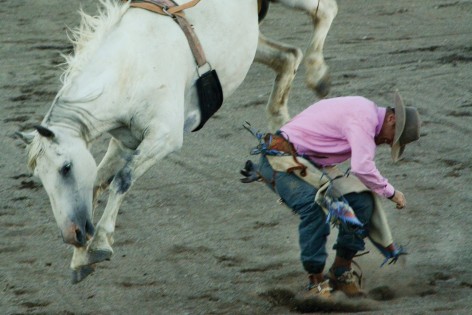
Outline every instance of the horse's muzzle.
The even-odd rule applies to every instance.
[[[87,241],[93,237],[94,233],[94,226],[90,220],[86,220],[85,224],[82,226],[72,223],[67,229],[62,231],[63,241],[68,244],[78,247],[82,247],[86,245]]]

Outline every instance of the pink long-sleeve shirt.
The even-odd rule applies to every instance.
[[[380,132],[386,113],[386,108],[379,107],[373,102],[363,97],[355,96],[349,96],[322,100],[312,105],[293,118],[280,129],[283,135],[293,143],[299,155],[303,155],[320,167],[335,165],[351,159],[351,173],[355,174],[369,189],[384,197],[392,197],[395,188],[380,173],[375,164],[376,143],[374,138]]]

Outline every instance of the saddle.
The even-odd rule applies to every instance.
[[[196,5],[201,0],[192,0],[184,4],[180,5],[171,0],[132,0],[129,7],[141,8],[152,12],[171,17],[181,28],[187,38],[191,50],[195,59],[197,66],[197,72],[199,76],[196,82],[196,86],[201,116],[200,124],[192,131],[197,131],[201,129],[209,118],[220,108],[223,102],[223,91],[218,76],[216,72],[207,61],[203,49],[197,36],[193,29],[192,25],[186,20],[183,10],[190,8]],[[199,70],[206,65],[210,66],[208,70],[201,75]]]
[[[183,10],[190,8],[196,5],[201,0],[193,0],[178,6],[174,1],[172,6],[168,5],[169,1],[161,0],[146,0],[134,1],[132,0],[131,6],[146,9],[153,12],[164,15],[173,15],[184,16]],[[263,20],[268,12],[269,4],[269,0],[258,0],[258,10],[259,22]],[[124,0],[122,1],[128,1]]]
[[[223,102],[223,93],[220,81],[216,72],[207,61],[203,49],[197,36],[194,31],[192,26],[187,20],[183,11],[193,7],[201,1],[199,0],[192,0],[180,5],[171,0],[131,0],[130,7],[139,8],[144,9],[159,14],[168,16],[174,19],[181,28],[187,38],[190,47],[198,67],[197,70],[199,77],[196,82],[196,86],[201,116],[200,124],[191,132],[199,131],[206,122],[221,106]],[[259,22],[264,18],[268,10],[269,0],[258,0]],[[200,75],[199,69],[206,65],[209,65],[209,70]]]

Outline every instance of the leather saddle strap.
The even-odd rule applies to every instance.
[[[159,14],[166,15],[179,15],[184,16],[183,10],[190,8],[196,5],[196,4],[202,0],[192,0],[185,3],[181,5],[178,5],[172,1],[166,0],[138,0],[130,2],[132,7],[137,7],[149,10]],[[126,2],[129,0],[122,0]]]
[[[168,0],[139,0],[137,1],[132,1],[130,4],[131,7],[142,8],[158,14],[170,16],[174,19],[181,28],[187,38],[188,42],[197,64],[200,67],[206,64],[206,58],[202,47],[199,40],[192,27],[185,17],[183,10],[194,6],[201,0],[193,0],[178,6],[174,1]]]
[[[175,20],[179,25],[183,31],[187,38],[191,50],[197,63],[198,67],[201,67],[206,64],[206,57],[204,53],[203,49],[199,40],[191,25],[185,17],[180,16],[176,15]]]

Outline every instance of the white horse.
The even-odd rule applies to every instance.
[[[290,89],[299,65],[300,65],[303,55],[300,49],[268,38],[259,33],[259,43],[256,56],[254,61],[267,65],[277,73],[274,83],[272,91],[268,102],[266,108],[268,116],[270,130],[275,130],[289,120],[289,116],[287,103]],[[311,41],[306,49],[304,61],[306,69],[305,80],[307,86],[315,91],[321,97],[325,97],[329,92],[331,82],[328,67],[325,62],[323,54],[324,43],[332,23],[337,14],[338,9],[336,0],[270,0],[271,2],[283,4],[288,7],[306,12],[311,19],[314,27],[314,31]]]
[[[198,77],[194,58],[187,40],[179,26],[169,17],[130,7],[128,2],[102,0],[103,9],[98,16],[92,17],[82,13],[82,23],[75,33],[75,54],[67,58],[68,67],[63,76],[63,84],[41,124],[32,132],[19,134],[28,145],[28,164],[35,176],[39,177],[49,197],[54,215],[65,242],[75,247],[71,263],[74,282],[80,281],[93,271],[94,265],[111,257],[116,218],[122,201],[134,182],[158,161],[170,153],[181,148],[185,131],[193,130],[201,121],[195,82]],[[256,0],[204,0],[186,12],[186,17],[193,26],[204,49],[207,59],[217,71],[225,97],[231,95],[244,79],[255,57],[258,44],[257,60],[272,66],[279,74],[268,106],[273,127],[288,119],[288,112],[284,108],[289,88],[301,58],[300,50],[281,45],[259,36]],[[98,166],[88,148],[91,143],[103,133],[109,133],[111,138],[107,152]],[[104,189],[109,189],[108,201],[102,216],[95,227],[92,220],[94,198]],[[314,1],[284,1],[305,10],[322,12],[325,7],[323,1],[318,7]],[[321,65],[323,78],[327,70],[322,58],[316,53],[306,60],[316,70]],[[316,35],[309,52],[318,51],[322,45]],[[278,51],[288,53],[280,62]],[[317,26],[320,18],[312,17]]]

